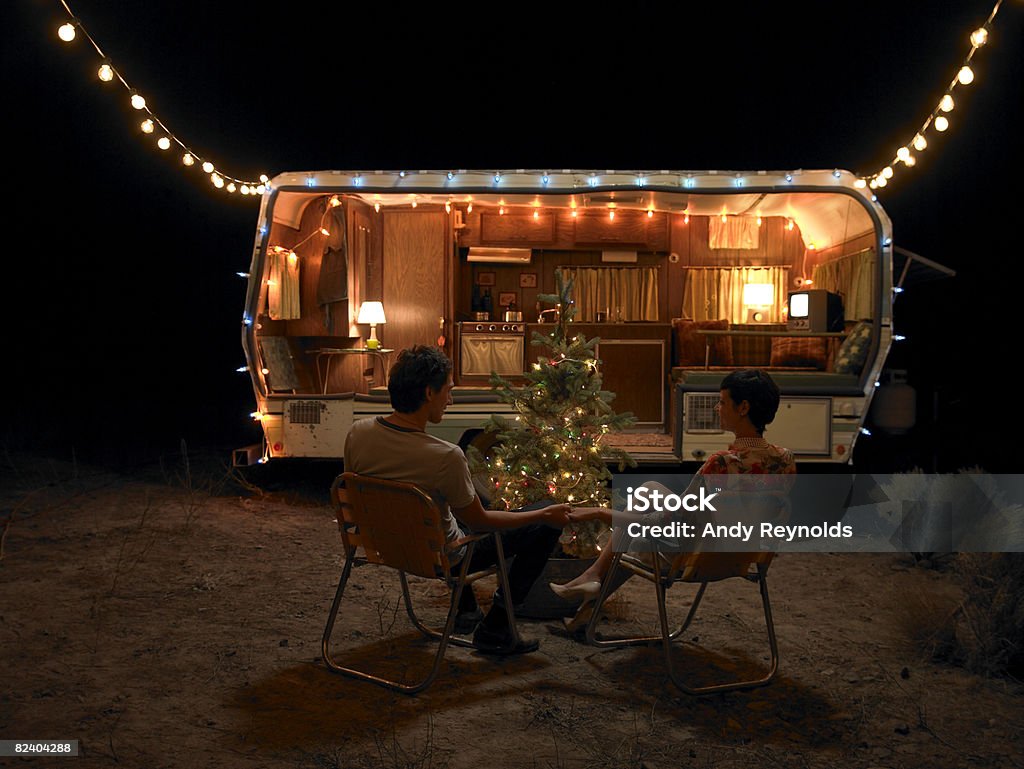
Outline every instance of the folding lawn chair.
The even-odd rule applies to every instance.
[[[776,674],[778,666],[778,650],[765,575],[775,553],[686,552],[670,555],[654,553],[653,565],[627,553],[616,553],[607,576],[613,576],[617,568],[623,568],[654,583],[658,603],[660,635],[597,639],[596,632],[601,616],[601,608],[612,588],[613,580],[605,579],[585,631],[586,643],[601,647],[614,647],[650,644],[661,640],[669,676],[675,685],[687,694],[698,695],[753,688],[769,683]],[[678,639],[692,622],[709,583],[739,577],[759,586],[771,652],[771,661],[767,673],[760,677],[699,687],[688,686],[678,675],[673,665],[671,643]],[[680,626],[670,633],[667,610],[666,591],[677,582],[700,584],[688,613]]]
[[[438,508],[430,496],[412,484],[374,478],[347,472],[335,478],[330,494],[338,512],[338,522],[345,552],[345,563],[322,639],[322,657],[331,671],[372,682],[401,693],[415,694],[427,688],[436,677],[448,644],[472,648],[472,642],[452,635],[461,592],[479,578],[496,573],[504,596],[510,595],[505,558],[500,536],[496,533],[478,534],[447,542]],[[354,565],[380,564],[398,571],[407,613],[412,623],[422,634],[439,642],[431,669],[422,681],[411,683],[390,680],[336,663],[330,654],[329,643],[346,585]],[[406,574],[443,580],[453,592],[445,626],[439,630],[424,625],[414,612]],[[467,573],[476,543],[489,536],[495,536],[498,563],[496,567],[473,573]],[[511,601],[506,601],[505,606],[512,635],[510,646],[519,641]],[[456,575],[452,574],[451,557],[465,547]],[[355,554],[361,546],[363,555]]]

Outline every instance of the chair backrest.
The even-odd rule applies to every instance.
[[[449,574],[450,565],[446,550],[446,538],[437,506],[429,495],[414,485],[344,472],[334,484],[333,493],[338,511],[338,523],[346,549],[362,546],[367,560],[426,578],[444,578]]]
[[[687,582],[711,582],[730,578],[747,576],[757,564],[770,565],[775,552],[740,553],[718,552],[690,552],[677,554],[672,562],[669,573],[672,580]]]

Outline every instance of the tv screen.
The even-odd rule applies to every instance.
[[[806,293],[792,293],[790,297],[789,316],[796,318],[806,318],[809,313],[809,295]]]

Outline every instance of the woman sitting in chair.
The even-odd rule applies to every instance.
[[[720,386],[720,400],[716,407],[722,429],[734,433],[735,439],[727,449],[711,454],[698,471],[692,486],[699,484],[701,476],[716,475],[751,474],[789,475],[797,472],[792,451],[768,443],[763,437],[766,426],[773,421],[780,403],[780,389],[766,372],[756,369],[737,370],[724,378]],[[593,602],[597,597],[614,555],[614,549],[607,546],[593,564],[577,577],[564,585],[549,584],[555,594],[566,599],[584,599],[576,616],[566,626],[571,631],[580,630],[589,620]],[[576,508],[570,514],[570,520],[577,521],[599,519],[612,524],[612,510],[605,508]]]

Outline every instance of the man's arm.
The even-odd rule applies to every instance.
[[[453,514],[473,530],[478,531],[513,528],[534,523],[542,523],[555,528],[562,528],[570,522],[569,516],[570,504],[556,504],[535,510],[521,511],[490,510],[483,508],[479,496],[475,496],[468,506],[453,509]]]

